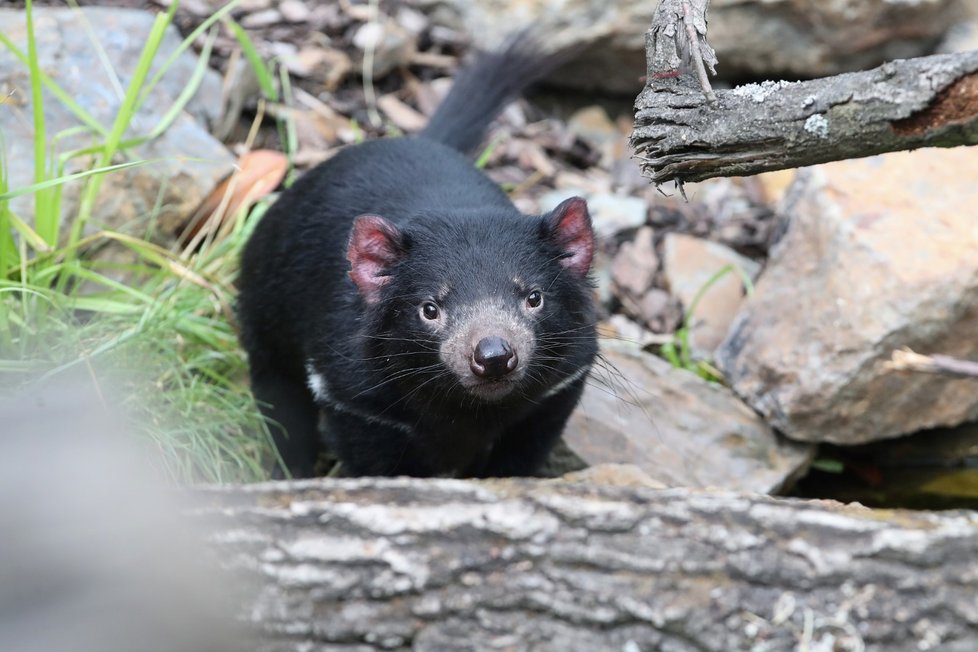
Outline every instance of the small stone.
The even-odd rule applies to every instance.
[[[594,193],[588,198],[588,206],[592,217],[595,233],[599,239],[610,240],[623,231],[640,227],[646,223],[649,208],[644,200],[636,197],[611,193]]]
[[[282,21],[282,15],[275,9],[270,8],[246,15],[242,18],[240,22],[243,27],[252,29],[266,27],[276,24]]]
[[[278,6],[278,10],[285,19],[290,22],[297,23],[307,21],[311,12],[305,3],[300,0],[282,0]]]
[[[271,7],[271,0],[241,0],[238,6],[238,9],[247,14],[249,14],[265,10]]]
[[[590,106],[576,111],[568,120],[567,127],[569,132],[591,144],[601,155],[601,161],[602,167],[609,167],[616,156],[625,146],[626,141],[622,139],[616,124],[611,119],[603,108],[599,106]]]
[[[638,230],[633,241],[623,243],[614,258],[611,271],[614,282],[618,289],[629,294],[634,297],[641,297],[652,285],[658,266],[658,260],[654,247],[653,238],[654,232],[651,227],[643,227]]]
[[[352,60],[343,52],[337,49],[308,45],[301,48],[298,52],[292,51],[275,52],[291,74],[301,77],[322,80],[325,90],[332,92],[352,69]]]
[[[396,18],[397,23],[407,31],[415,35],[421,34],[430,24],[429,20],[420,12],[410,7],[405,6],[401,6],[397,9]]]
[[[391,20],[387,19],[381,23],[376,21],[365,23],[355,32],[352,41],[357,48],[365,52],[369,50],[373,52],[373,73],[375,77],[382,77],[395,68],[406,63],[410,58],[415,48],[415,37]]]
[[[415,132],[421,130],[427,122],[427,119],[420,113],[400,100],[394,93],[381,96],[377,101],[378,107],[396,127],[406,132]]]
[[[650,344],[662,343],[660,339],[656,337],[640,324],[630,319],[623,314],[618,313],[610,316],[607,320],[600,323],[598,329],[600,337],[621,340],[631,343],[643,348]]]
[[[771,207],[779,204],[784,197],[788,189],[794,181],[798,170],[790,169],[761,173],[755,177],[758,181],[762,190],[764,198]]]
[[[669,233],[663,241],[663,272],[669,291],[681,301],[686,312],[692,311],[690,342],[694,349],[703,354],[710,354],[723,340],[743,301],[744,291],[741,275],[733,269],[710,285],[713,277],[726,267],[738,268],[751,279],[759,272],[759,265],[722,245],[683,234]],[[696,303],[697,297],[702,291],[702,295]]]
[[[635,311],[642,322],[653,333],[674,333],[682,323],[683,317],[682,306],[676,298],[660,288],[652,288],[644,294],[639,301]]]

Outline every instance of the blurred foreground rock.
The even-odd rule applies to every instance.
[[[931,52],[955,18],[956,0],[921,0],[914,2],[895,2],[891,0],[862,0],[858,2],[826,2],[822,0],[713,0],[709,13],[709,39],[719,58],[718,75],[726,80],[748,77],[816,77],[872,67],[890,59],[913,57]],[[645,73],[645,35],[658,0],[612,3],[602,0],[535,0],[516,2],[509,0],[423,0],[444,10],[438,15],[449,16],[483,47],[495,46],[518,25],[536,24],[555,45],[587,45],[578,60],[553,77],[556,83],[588,89],[634,94],[642,85],[640,79]]]
[[[781,440],[762,420],[725,387],[706,382],[690,372],[674,368],[662,359],[629,346],[605,344],[602,348],[603,361],[593,370],[582,400],[565,430],[564,441],[575,454],[589,464],[624,463],[636,465],[652,478],[668,486],[715,487],[767,493],[776,491],[805,470],[812,457],[812,447]]]
[[[0,398],[0,635],[0,650],[7,652],[233,652],[250,649],[231,616],[229,594],[242,587],[216,567],[195,524],[185,516],[189,506],[172,486],[167,486],[152,444],[137,437],[122,417],[119,406],[128,402],[105,375],[96,380],[95,373],[60,373],[46,383],[35,383],[19,395]]]
[[[928,149],[821,165],[803,172],[787,195],[797,198],[789,209],[792,219],[787,233],[774,250],[755,291],[718,353],[718,360],[733,388],[778,429],[794,439],[850,444],[867,442],[939,426],[949,426],[978,418],[978,382],[932,375],[887,372],[880,367],[894,349],[906,346],[922,353],[940,353],[966,359],[978,358],[978,192],[973,171],[978,169],[978,148]]]
[[[168,130],[157,139],[129,151],[129,160],[154,160],[149,164],[105,175],[93,215],[93,225],[119,229],[152,215],[158,203],[157,227],[168,236],[218,182],[232,170],[233,156],[209,134],[205,125],[216,120],[221,104],[221,80],[215,72],[208,71],[196,96]],[[90,25],[124,91],[131,78],[154,19],[153,13],[126,9],[90,7],[77,11],[70,9],[34,8],[34,23],[40,67],[105,129],[110,129],[123,99],[101,61],[84,25]],[[0,46],[0,88],[12,93],[8,102],[0,106],[0,130],[4,138],[6,160],[18,162],[7,169],[9,188],[15,189],[33,184],[33,127],[29,70],[6,49]],[[190,78],[198,60],[191,52],[184,52],[152,92],[132,122],[124,138],[140,137],[150,132],[173,105]],[[79,119],[49,91],[43,92],[47,138],[79,126]],[[22,50],[26,52],[26,24],[23,10],[0,9],[0,30]],[[88,146],[103,140],[87,132],[58,139],[57,155]],[[182,40],[173,26],[166,33],[150,78]],[[65,184],[62,215],[73,216],[83,182]],[[11,200],[13,210],[27,220],[33,216],[33,196],[27,195]],[[71,158],[65,165],[66,174],[91,167],[92,157]],[[139,233],[145,232],[145,223],[136,224]]]

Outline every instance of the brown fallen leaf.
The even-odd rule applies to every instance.
[[[187,252],[195,250],[205,237],[218,233],[221,227],[240,211],[248,209],[257,201],[278,187],[287,172],[288,160],[284,154],[271,150],[255,150],[247,152],[240,157],[236,170],[215,187],[178,231],[178,242]]]

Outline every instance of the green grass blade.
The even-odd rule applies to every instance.
[[[37,232],[15,214],[9,210],[6,217],[7,223],[11,230],[17,232],[30,247],[36,251],[41,252],[47,252],[53,249]],[[7,270],[7,267],[0,267],[3,270]]]
[[[243,52],[253,69],[255,73],[264,97],[274,102],[279,102],[279,94],[275,86],[273,75],[259,54],[250,38],[241,26],[235,20],[228,18],[227,23],[241,47]]]
[[[79,6],[77,0],[66,0],[72,9],[73,13],[85,32],[89,42],[92,46],[110,84],[118,99],[122,98],[124,92],[119,78],[106,52],[86,15]]]
[[[144,309],[141,305],[115,299],[92,296],[80,296],[72,299],[71,302],[72,307],[78,310],[84,310],[103,314],[122,315],[130,315],[142,313]]]
[[[487,164],[496,147],[500,144],[500,140],[497,138],[490,141],[490,142],[483,150],[480,154],[475,163],[475,167],[478,169],[483,169]]]
[[[34,168],[34,184],[43,182],[47,177],[46,148],[47,144],[41,73],[38,62],[37,46],[34,31],[32,0],[27,0],[25,8],[26,15],[27,47],[28,66],[30,73],[31,98],[33,118]],[[49,245],[54,246],[58,239],[58,231],[60,216],[55,214],[51,206],[51,193],[44,188],[34,192],[35,208],[35,228],[40,237]]]
[[[138,161],[133,161],[96,168],[47,180],[24,187],[0,193],[0,202],[16,197],[28,194],[74,181],[119,170],[142,166],[159,161],[161,159],[147,159]]]
[[[136,66],[131,80],[106,140],[99,167],[108,167],[117,151],[123,135],[135,113],[137,100],[169,23],[168,14],[161,14],[156,16],[145,45]],[[78,213],[72,225],[68,241],[69,251],[69,261],[75,255],[73,246],[77,243],[90,216],[103,178],[100,174],[89,178],[81,197]]]
[[[211,52],[217,35],[216,30],[212,30],[206,39],[193,73],[184,88],[171,106],[148,136],[148,140],[155,139],[165,132],[182,112],[190,100],[197,92],[207,70]]]
[[[137,104],[137,109],[145,102],[152,91],[166,73],[172,66],[183,52],[187,50],[197,39],[202,34],[218,21],[227,15],[240,4],[241,0],[232,0],[220,9],[213,13],[196,28],[186,36],[180,44],[163,63],[143,89]],[[178,3],[174,2],[174,6]]]
[[[9,201],[3,197],[7,190],[6,150],[2,132],[0,132],[0,275],[7,270],[19,266],[19,259],[18,250],[13,237],[11,220],[12,214],[9,205]]]
[[[283,148],[287,158],[288,164],[287,177],[294,169],[293,158],[299,147],[298,140],[298,136],[294,119],[290,111],[286,111],[283,117],[279,119],[280,139],[283,139]],[[291,83],[288,71],[284,65],[279,65],[278,69],[280,81],[282,89],[282,93],[286,106],[294,106]],[[284,124],[284,139],[281,132]]]

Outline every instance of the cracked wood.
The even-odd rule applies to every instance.
[[[924,513],[873,510],[823,501],[794,501],[761,496],[525,480],[484,482],[402,479],[308,481],[208,489],[197,492],[205,505],[193,514],[211,532],[210,545],[226,565],[249,577],[254,590],[238,601],[241,617],[259,632],[261,650],[464,650],[468,649],[623,650],[795,650],[806,639],[813,649],[832,640],[836,650],[857,650],[978,649],[978,514],[962,512]]]

